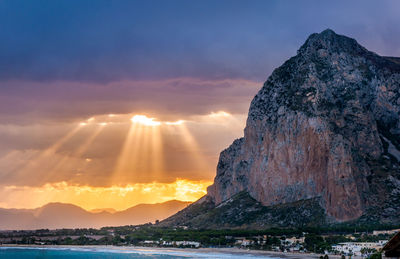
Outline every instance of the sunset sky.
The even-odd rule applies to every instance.
[[[44,1],[0,0],[0,208],[34,208],[53,201],[77,204],[85,209],[106,208],[125,209],[139,203],[155,203],[173,199],[193,201],[203,196],[214,177],[219,153],[235,139],[242,136],[250,101],[273,70],[294,54],[310,34],[328,28],[357,39],[364,46],[380,55],[400,56],[400,25],[400,10],[400,1],[164,1],[116,1],[50,0]]]

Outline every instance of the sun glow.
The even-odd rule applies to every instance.
[[[126,181],[129,175],[134,175],[147,174],[156,179],[165,175],[165,164],[164,143],[163,136],[170,134],[176,135],[175,143],[187,154],[186,159],[189,159],[193,170],[199,172],[208,172],[209,168],[208,164],[198,145],[196,140],[188,128],[185,120],[169,121],[158,121],[154,118],[150,118],[144,115],[134,115],[131,119],[132,123],[126,134],[125,141],[117,162],[113,172],[112,183],[120,183]]]
[[[161,125],[161,122],[157,121],[156,122],[154,118],[148,118],[147,116],[143,115],[136,115],[131,118],[131,122],[141,124],[147,126],[157,126]]]

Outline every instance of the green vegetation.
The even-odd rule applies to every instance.
[[[335,243],[328,242],[333,240],[327,240],[325,239],[321,236],[314,234],[307,234],[305,237],[305,247],[307,251],[311,251],[317,253],[323,253],[326,251],[330,251],[333,244],[337,244],[334,242]],[[347,241],[347,239],[343,237],[343,239]]]
[[[72,229],[24,231],[8,231],[0,232],[0,243],[23,244],[71,245],[124,245],[157,246],[161,245],[172,246],[178,246],[175,242],[182,241],[188,241],[199,242],[204,247],[223,247],[242,246],[238,241],[247,240],[251,243],[245,246],[254,249],[273,250],[271,249],[283,251],[290,245],[298,249],[311,252],[322,253],[326,251],[331,251],[331,246],[338,243],[355,241],[358,242],[375,242],[379,240],[388,240],[392,236],[386,235],[371,235],[366,232],[362,233],[358,232],[354,234],[355,229],[343,226],[340,228],[303,228],[299,229],[289,228],[273,228],[262,230],[236,229],[224,229],[220,230],[202,229],[186,229],[185,227],[175,228],[160,227],[150,224],[139,226],[107,227],[100,229]],[[304,243],[297,242],[290,244],[286,240],[289,238],[296,238],[298,241],[300,237],[304,237]],[[352,233],[353,240],[344,235]]]
[[[313,226],[325,225],[325,215],[324,210],[319,204],[318,199],[309,199],[286,204],[270,206],[264,206],[258,202],[246,192],[241,192],[232,197],[229,201],[216,207],[210,201],[206,201],[200,204],[194,204],[179,212],[175,215],[164,221],[159,225],[167,227],[175,226],[184,221],[187,227],[199,229],[206,227],[212,229],[226,228],[227,229],[237,228],[252,229],[270,229],[274,227],[285,226],[291,227],[294,226],[301,226],[301,229]]]

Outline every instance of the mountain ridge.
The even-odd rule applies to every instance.
[[[137,225],[164,219],[169,216],[186,207],[191,202],[172,200],[161,203],[149,204],[139,204],[124,210],[112,213],[105,211],[93,212],[84,209],[79,206],[73,204],[56,202],[49,203],[34,209],[10,209],[0,208],[0,230],[22,230],[47,228],[51,229],[60,228],[98,228],[106,226]]]
[[[377,223],[400,222],[400,213],[397,209],[400,205],[400,161],[397,157],[400,151],[400,67],[399,58],[379,56],[358,44],[356,40],[336,33],[328,29],[322,32],[310,35],[294,56],[275,69],[251,102],[243,137],[234,141],[229,147],[221,152],[213,185],[208,188],[207,196],[185,209],[185,214],[190,214],[190,209],[207,200],[213,203],[214,207],[200,213],[207,216],[212,209],[219,218],[216,208],[239,193],[246,192],[257,202],[268,208],[284,204],[291,204],[316,198],[320,207],[324,210],[325,218],[321,224],[333,224],[342,222],[359,221]],[[193,224],[191,220],[178,220],[176,215],[162,222],[166,225]],[[271,224],[279,226],[279,222],[269,220]],[[260,219],[260,224],[269,225]]]

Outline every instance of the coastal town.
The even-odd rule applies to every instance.
[[[400,228],[368,231],[355,231],[351,233],[339,230],[329,233],[316,233],[297,230],[282,230],[272,229],[264,231],[226,230],[194,230],[183,227],[169,229],[163,228],[157,228],[149,224],[140,226],[110,227],[99,229],[66,229],[52,230],[44,229],[38,230],[0,231],[0,244],[4,246],[17,245],[32,245],[36,246],[65,245],[85,246],[102,245],[122,247],[136,246],[145,247],[178,248],[230,248],[268,251],[287,254],[311,254],[316,255],[320,254],[321,258],[328,258],[333,256],[343,258],[398,258],[396,257],[385,257],[385,246],[393,239],[400,239]],[[397,240],[392,246],[397,250],[400,246],[400,242]]]

